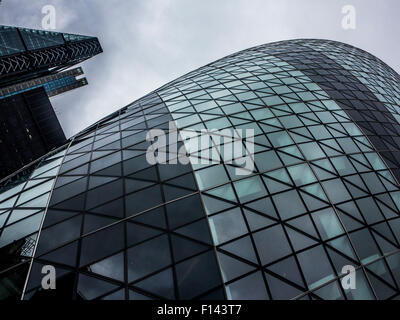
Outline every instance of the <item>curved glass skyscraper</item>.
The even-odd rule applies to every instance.
[[[234,54],[185,75],[115,113],[72,138],[68,144],[26,168],[14,178],[4,182],[0,196],[0,299],[21,298],[31,300],[51,298],[72,299],[395,299],[400,297],[400,76],[380,60],[363,51],[342,43],[322,40],[293,40],[263,45]],[[153,135],[169,131],[168,148],[158,149],[157,156],[168,153],[167,163],[153,163],[148,157]],[[41,281],[46,275],[46,265],[56,269],[56,290],[43,290]],[[214,129],[252,134],[245,140],[234,134],[232,139],[214,139],[210,132]],[[234,159],[244,154],[253,164],[241,173],[236,161],[227,161],[223,155],[227,149]],[[210,133],[200,144],[193,143],[195,135],[204,135],[205,130]],[[176,161],[177,149],[190,162]],[[173,139],[175,125],[181,139]]]

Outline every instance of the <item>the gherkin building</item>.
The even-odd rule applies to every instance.
[[[345,44],[323,40],[294,40],[263,45],[234,54],[196,70],[168,84],[104,119],[72,138],[68,144],[30,165],[2,182],[0,197],[0,299],[148,300],[173,299],[255,299],[260,300],[307,299],[351,300],[370,299],[398,299],[400,293],[400,76],[383,62],[364,51]],[[241,141],[241,148],[254,160],[254,168],[246,175],[239,175],[235,161],[223,161],[222,150],[229,149],[226,140],[219,145],[212,137],[207,150],[185,138],[188,132],[201,134],[205,130],[246,130],[253,133],[252,139]],[[152,128],[166,131],[175,123],[182,141],[170,142],[169,149],[185,149],[190,163],[173,162],[152,164],[147,156],[151,142],[147,137]],[[44,290],[43,282],[45,266],[54,266],[56,273],[56,290]],[[346,286],[344,279],[352,275],[355,286]]]

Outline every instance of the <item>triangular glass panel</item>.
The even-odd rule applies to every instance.
[[[102,296],[109,292],[114,290],[119,287],[111,283],[100,280],[96,278],[81,274],[80,273],[79,280],[77,290],[77,294],[84,300],[93,300]]]
[[[113,181],[117,179],[117,177],[107,177],[91,176],[89,182],[89,189],[92,189],[97,187],[108,183]]]
[[[209,196],[203,195],[202,196],[202,197],[204,205],[207,215],[209,215],[228,209],[234,207],[234,205],[230,203],[223,201],[217,199]]]
[[[154,184],[153,182],[142,181],[140,180],[135,180],[127,178],[125,180],[125,192],[128,193],[135,192],[139,190],[143,189],[150,186]]]
[[[273,218],[278,219],[274,206],[270,198],[263,198],[265,199],[258,200],[254,202],[246,204],[246,208],[247,207],[256,211],[264,214]]]
[[[225,254],[218,252],[218,259],[221,270],[222,275],[224,282],[228,282],[243,275],[252,271],[256,268],[255,267],[248,264],[244,263]]]
[[[206,244],[211,245],[212,241],[208,224],[205,219],[196,222],[182,228],[175,230],[176,233],[180,234],[192,239],[200,241]]]
[[[149,181],[158,182],[158,178],[157,171],[155,166],[149,168],[131,175],[128,177],[135,179],[147,180]]]
[[[254,252],[253,246],[251,241],[249,237],[248,236],[241,239],[235,241],[231,243],[225,245],[220,248],[224,250],[241,258],[257,264],[258,264],[256,256]]]
[[[162,229],[166,229],[166,224],[165,217],[164,208],[161,207],[150,211],[135,217],[131,219],[132,222],[136,222],[147,225],[151,227],[161,228]]]
[[[107,176],[120,177],[122,173],[121,164],[122,163],[117,163],[119,164],[114,165],[103,170],[101,170],[93,174],[93,175],[102,176]]]
[[[338,205],[335,206],[344,212],[345,213],[353,217],[359,221],[361,222],[364,221],[364,220],[354,202],[352,201],[342,204]]]
[[[123,200],[124,199],[118,199],[116,200],[91,210],[92,212],[99,213],[109,216],[116,217],[124,217]]]
[[[106,296],[107,297],[102,298],[102,300],[111,301],[120,301],[125,300],[125,289],[121,289],[111,294]]]
[[[344,300],[344,298],[338,283],[339,282],[335,281],[326,285],[321,288],[314,291],[313,293],[323,300]]]
[[[265,177],[263,177],[263,179],[267,187],[270,194],[274,194],[280,192],[288,190],[293,189],[293,187],[276,181]]]
[[[66,176],[59,176],[56,184],[55,189],[67,184],[71,183],[84,177],[82,176],[70,176],[72,177]]]
[[[338,210],[337,212],[339,217],[343,224],[346,230],[349,232],[353,231],[360,228],[364,227],[365,226],[348,215]]]
[[[344,182],[345,184],[350,193],[353,197],[354,198],[359,198],[367,196],[368,194],[364,192],[360,189],[345,181]]]
[[[78,211],[83,210],[85,198],[85,194],[82,194],[60,203],[54,206],[52,206],[52,208],[59,209],[73,210],[77,210]]]
[[[376,294],[380,300],[386,300],[396,294],[395,290],[384,283],[376,277],[370,272],[368,272],[368,277]]]
[[[287,222],[287,223],[295,228],[304,232],[313,237],[316,239],[320,238],[319,237],[314,227],[314,225],[309,215],[305,215],[303,216]]]
[[[165,199],[167,202],[172,200],[180,198],[193,193],[193,191],[188,190],[180,188],[178,188],[166,185],[163,185],[163,188]]]
[[[267,282],[270,290],[271,291],[272,299],[275,300],[290,300],[298,296],[304,292],[300,290],[299,289],[294,287],[283,281],[266,273]]]
[[[66,265],[71,267],[75,267],[77,262],[77,254],[78,242],[73,242],[73,243],[65,246],[52,252],[40,257],[41,260],[44,260],[51,263],[61,264]]]
[[[269,226],[276,223],[277,222],[263,215],[258,214],[248,210],[244,209],[245,216],[250,228],[252,232]]]
[[[219,198],[234,202],[237,202],[235,194],[231,185],[229,184],[218,188],[207,191],[206,194],[212,195]]]
[[[209,248],[208,246],[189,240],[179,236],[173,235],[171,235],[171,242],[173,250],[174,258],[175,262],[178,262],[187,258],[198,254],[203,251],[207,251]]]
[[[112,224],[116,222],[117,220],[115,219],[104,217],[99,216],[87,213],[85,213],[84,228],[84,234],[86,234],[92,232],[101,228]]]
[[[317,199],[314,197],[312,197],[306,193],[300,191],[301,196],[303,199],[308,209],[311,211],[317,210],[325,207],[329,204],[327,203]]]
[[[120,281],[124,281],[124,255],[125,254],[121,253],[91,265],[88,268],[89,271],[98,274],[102,276]]]
[[[170,268],[146,279],[142,281],[135,284],[135,287],[165,299],[175,299],[174,285],[172,269]]]
[[[345,255],[351,259],[357,261],[357,258],[355,254],[351,244],[348,239],[346,235],[337,239],[327,242],[328,246],[329,245],[344,255]]]
[[[57,223],[70,218],[71,218],[79,213],[78,212],[64,211],[58,210],[48,209],[43,226],[43,228],[45,228],[49,226]]]
[[[373,233],[375,238],[378,243],[378,244],[384,255],[391,253],[392,253],[398,250],[398,247],[392,244],[388,241],[383,238],[375,232],[371,232]]]
[[[261,272],[256,272],[227,286],[226,285],[226,289],[227,295],[229,300],[270,300],[268,295]]]
[[[164,269],[172,263],[169,243],[167,234],[138,245],[126,251],[127,257],[128,280],[130,282],[136,281],[149,275],[156,271]]]
[[[195,191],[197,188],[195,183],[194,178],[192,173],[188,173],[190,174],[187,174],[178,178],[172,179],[173,180],[169,180],[165,183],[176,187],[181,187],[189,189]]]
[[[380,260],[378,261],[373,263],[365,267],[368,271],[376,276],[381,278],[389,284],[394,287],[396,287],[394,280],[391,275],[391,272],[389,271],[385,262],[385,260]]]
[[[290,239],[292,244],[295,251],[299,251],[309,247],[317,244],[318,243],[314,240],[290,228],[286,228],[286,230]]]
[[[80,175],[86,175],[88,172],[89,165],[87,164],[86,164],[66,173],[65,175],[69,176]]]
[[[380,224],[372,226],[372,229],[379,233],[381,235],[385,237],[390,241],[394,243],[396,243],[396,239],[394,238],[393,234],[389,228],[388,224],[385,222],[380,223]]]
[[[291,282],[295,283],[296,284],[301,287],[304,287],[302,277],[297,264],[296,261],[293,256],[290,257],[285,259],[273,265],[268,267],[267,269],[284,278]]]

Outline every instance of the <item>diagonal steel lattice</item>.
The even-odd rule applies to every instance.
[[[63,67],[66,65],[74,65],[102,52],[102,48],[97,38],[93,38],[72,43],[68,43],[48,48],[45,48],[33,51],[27,51],[8,56],[0,57],[0,78],[25,72],[36,70]]]

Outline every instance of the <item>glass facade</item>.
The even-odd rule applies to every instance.
[[[0,29],[0,56],[7,55],[18,53],[25,51],[25,49],[18,32],[17,28],[15,28],[8,26],[1,26]]]
[[[168,84],[104,119],[71,139],[68,144],[31,165],[23,178],[4,180],[0,198],[0,299],[17,298],[36,300],[52,297],[63,299],[145,300],[156,299],[329,299],[333,300],[396,299],[400,297],[400,191],[397,162],[399,137],[400,77],[383,62],[363,51],[337,42],[318,40],[294,40],[260,46],[237,53],[198,69]],[[185,148],[190,164],[150,164],[145,157],[149,146],[146,136],[151,129],[169,130],[170,120],[174,122],[181,137],[186,138],[207,129],[253,130],[254,142],[243,141],[241,151],[251,156],[256,166],[247,176],[238,176],[235,164],[223,161],[222,152],[230,144],[213,142],[204,150],[189,141],[170,143],[169,149]],[[57,290],[47,292],[41,288],[42,268],[48,265],[56,267]],[[347,289],[341,284],[345,265],[355,267],[356,289]]]
[[[84,74],[82,68],[76,68],[54,74],[43,77],[38,78],[28,81],[20,83],[4,88],[0,88],[0,99],[8,97],[22,93],[36,88],[43,87],[49,97],[52,97],[80,87],[84,86],[88,84],[87,79],[85,78],[78,79],[77,77]]]
[[[15,172],[21,170],[21,177],[24,176],[24,167],[58,147],[63,146],[67,141],[44,87],[39,87],[4,98],[0,98],[0,181],[11,175],[16,180],[18,178]]]
[[[27,165],[51,151],[65,144],[67,141],[50,102],[48,98],[87,85],[87,78],[76,78],[84,73],[81,68],[68,69],[102,52],[101,45],[96,37],[92,37],[40,30],[13,27],[0,25],[0,138],[0,181],[16,171],[23,176]],[[18,180],[18,174],[13,178]]]
[[[96,37],[77,35],[40,30],[13,27],[0,25],[0,86],[2,88],[22,82],[50,75],[82,62],[94,56],[103,52],[101,45]]]
[[[67,44],[67,42],[76,42],[91,39],[96,39],[93,37],[79,35],[67,34],[56,32],[23,28],[20,28],[0,25],[0,56],[4,56],[22,52],[29,50],[30,51]]]

